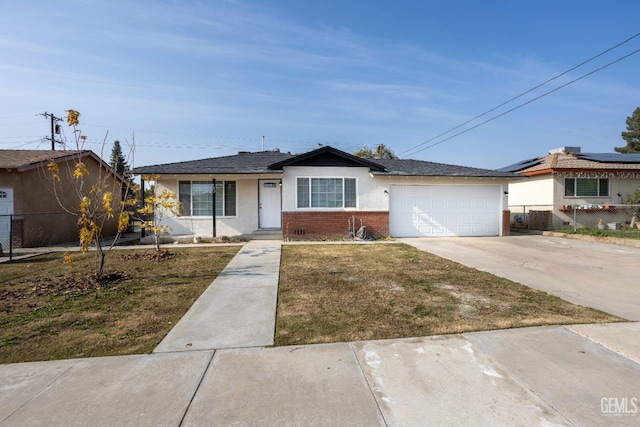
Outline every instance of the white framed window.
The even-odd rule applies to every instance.
[[[357,207],[357,201],[356,178],[327,178],[297,177],[297,208],[353,208]]]
[[[185,216],[212,216],[213,194],[213,181],[179,181],[179,199],[182,208],[181,214]],[[216,181],[216,190],[215,194],[216,208],[216,216],[236,216],[237,197],[236,186],[236,181]]]
[[[565,178],[565,191],[564,193],[565,197],[609,197],[609,178]]]

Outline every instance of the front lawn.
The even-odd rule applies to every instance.
[[[567,302],[557,297],[490,274],[473,269],[403,244],[385,244],[357,245],[342,244],[338,245],[301,245],[283,246],[275,345],[283,345],[381,339],[444,334],[539,325],[608,322],[623,320],[614,316]]]
[[[4,363],[144,353],[151,352],[200,295],[212,282],[238,251],[239,247],[214,247],[210,248],[176,248],[156,256],[155,252],[130,250],[114,251],[108,255],[106,280],[94,286],[83,273],[95,261],[95,254],[72,253],[73,270],[63,264],[63,253],[52,253],[20,261],[0,265],[0,363]]]
[[[378,244],[364,245],[283,245],[275,345],[331,342],[406,337],[538,325],[621,321],[618,317],[569,303],[559,298],[444,259],[403,244]],[[148,251],[128,250],[111,252],[108,259],[106,281],[92,285],[82,273],[94,260],[94,254],[72,254],[74,270],[62,264],[63,254],[54,253],[0,265],[0,363],[146,353],[151,352],[237,252],[240,247],[213,247],[209,248],[175,248],[159,257]]]

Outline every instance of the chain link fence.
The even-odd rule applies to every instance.
[[[640,233],[640,224],[638,223],[640,212],[640,205],[621,205],[611,204],[597,205],[592,204],[588,205],[581,205],[563,206],[559,210],[569,216],[573,216],[573,227],[574,231],[581,228],[604,230],[617,230],[622,233],[626,232],[636,234]]]
[[[525,205],[509,206],[510,214],[510,225],[512,229],[535,230],[572,229],[576,231],[580,229],[607,230],[616,231],[616,234],[640,234],[640,205],[618,204],[587,204],[585,205],[564,205],[554,210],[554,205]]]

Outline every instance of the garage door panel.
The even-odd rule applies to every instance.
[[[500,188],[496,186],[391,186],[390,191],[390,234],[397,237],[438,236],[490,236],[499,234],[500,208]]]

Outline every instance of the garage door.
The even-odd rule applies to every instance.
[[[500,218],[500,186],[446,186],[390,186],[390,210],[389,214],[390,228],[390,234],[394,237],[447,236],[494,236],[499,235]]]

